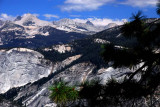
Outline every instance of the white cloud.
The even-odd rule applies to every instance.
[[[100,26],[105,26],[109,24],[110,23],[116,23],[117,25],[121,25],[125,23],[123,22],[127,22],[127,19],[120,19],[122,20],[117,19],[113,19],[103,18],[104,19],[98,18],[91,18],[83,19],[75,18],[77,19],[72,19],[75,21],[81,23],[85,23],[89,20],[90,21],[95,25]]]
[[[67,0],[63,3],[65,4],[61,6],[61,9],[65,11],[73,11],[71,10],[76,11],[82,11],[87,10],[91,11],[92,10],[96,10],[100,7],[110,2],[113,2],[115,0]]]
[[[158,0],[127,0],[123,2],[121,2],[121,4],[130,5],[136,7],[141,7],[152,6],[156,6],[156,4]]]
[[[59,16],[51,14],[44,14],[43,17],[44,15],[47,19],[56,18],[57,18],[58,20]]]
[[[7,13],[2,13],[0,16],[0,20],[6,20],[4,21],[9,20],[13,21],[15,18],[14,16],[13,16],[5,14]]]

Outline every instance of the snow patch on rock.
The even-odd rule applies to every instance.
[[[97,43],[106,44],[110,44],[110,42],[102,39],[97,38],[93,40],[95,41],[93,42]]]
[[[57,107],[57,104],[53,103],[49,103],[51,104],[47,104],[43,107]]]
[[[60,53],[71,52],[72,48],[71,46],[67,45],[56,45],[52,47],[54,48],[53,49],[59,52]]]
[[[45,21],[39,19],[35,16],[31,14],[27,13],[29,14],[24,14],[21,19],[22,20],[15,21],[15,25],[16,24],[24,26],[30,25],[35,26],[53,26],[53,24],[51,22]],[[28,23],[28,22],[32,22],[33,23]],[[26,24],[27,23],[29,24]]]
[[[39,29],[43,28],[45,26],[50,26],[55,28],[55,24],[54,26],[51,22],[41,20],[39,19],[35,16],[31,14],[24,14],[21,19],[14,22],[14,23],[24,27],[25,31],[25,32],[29,37],[26,38],[33,38],[36,36],[32,36],[38,34],[45,36],[48,36],[49,34],[49,32],[44,32]]]

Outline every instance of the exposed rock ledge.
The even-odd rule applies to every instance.
[[[43,59],[43,55],[35,51],[29,49],[23,48],[13,48],[15,49],[7,50],[0,50],[0,93],[4,93],[10,89],[14,87],[17,87],[26,85],[26,84],[31,82],[31,83],[49,75],[51,71],[51,66],[46,64],[44,64],[48,61]]]
[[[47,77],[52,73],[56,72],[56,71],[61,69],[70,64],[81,57],[81,55],[76,55],[68,58],[61,62],[52,63],[49,61],[44,59],[44,56],[38,52],[36,52],[36,51],[24,48],[12,48],[14,49],[6,50],[0,50],[0,93],[4,93],[13,88],[20,87],[25,85],[29,83],[32,83],[41,79],[45,77]]]

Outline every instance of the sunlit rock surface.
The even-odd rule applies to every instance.
[[[47,61],[43,59],[43,55],[35,51],[23,48],[13,48],[15,49],[7,50],[1,50],[0,53],[0,93],[4,93],[10,89],[14,87],[17,87],[26,85],[26,84],[31,82],[31,83],[40,79],[41,78],[46,77],[50,74],[51,70],[51,68]]]
[[[90,63],[84,63],[81,63],[73,65],[70,67],[61,71],[57,74],[52,77],[51,79],[47,78],[49,80],[41,80],[41,82],[33,85],[28,85],[21,89],[22,90],[17,93],[19,93],[15,99],[14,99],[15,101],[22,100],[20,99],[26,97],[26,99],[24,99],[22,103],[28,107],[42,107],[47,105],[47,106],[51,107],[53,106],[48,106],[53,103],[49,98],[50,92],[48,88],[56,81],[60,79],[60,78],[64,80],[70,84],[68,85],[76,85],[85,82],[86,80],[90,80],[99,78],[102,79],[102,84],[105,84],[109,79],[114,78],[118,80],[122,80],[126,75],[128,73],[132,71],[132,70],[126,68],[122,69],[123,68],[115,69],[111,68],[113,67],[105,68],[101,68],[95,75],[93,72],[95,67],[96,66]],[[77,58],[77,56],[72,56],[74,57],[69,58],[67,59]],[[47,81],[43,84],[41,84],[42,81]],[[63,63],[68,60],[66,59]],[[63,66],[62,68],[64,68]],[[122,72],[123,71],[125,72]],[[42,85],[39,85],[40,84]]]
[[[5,94],[8,97],[10,97],[14,99],[14,101],[18,102],[20,101],[24,106],[31,107],[54,107],[56,104],[49,99],[50,92],[48,88],[56,81],[60,79],[60,78],[64,80],[70,84],[68,85],[75,85],[80,84],[86,81],[86,80],[90,80],[99,78],[100,79],[102,84],[105,84],[109,79],[114,78],[118,80],[123,80],[124,77],[129,73],[133,71],[132,69],[126,68],[119,68],[115,69],[111,67],[103,68],[99,68],[96,73],[95,71],[96,65],[92,64],[91,62],[87,62],[75,63],[74,62],[81,58],[84,55],[81,55],[81,54],[69,57],[64,60],[60,62],[52,62],[45,60],[43,55],[35,51],[29,49],[21,48],[13,48],[15,49],[7,50],[1,50],[0,53],[0,92]],[[14,96],[10,96],[13,95],[10,93],[16,93],[14,92],[18,93]],[[15,86],[16,89],[12,90]]]

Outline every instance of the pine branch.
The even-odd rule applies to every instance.
[[[132,80],[134,76],[138,73],[144,68],[148,65],[147,64],[146,62],[144,65],[137,70],[129,77],[128,81]]]
[[[156,22],[160,21],[159,17],[158,19],[150,23],[149,22],[148,28],[149,26],[149,30],[153,25],[155,25]]]

